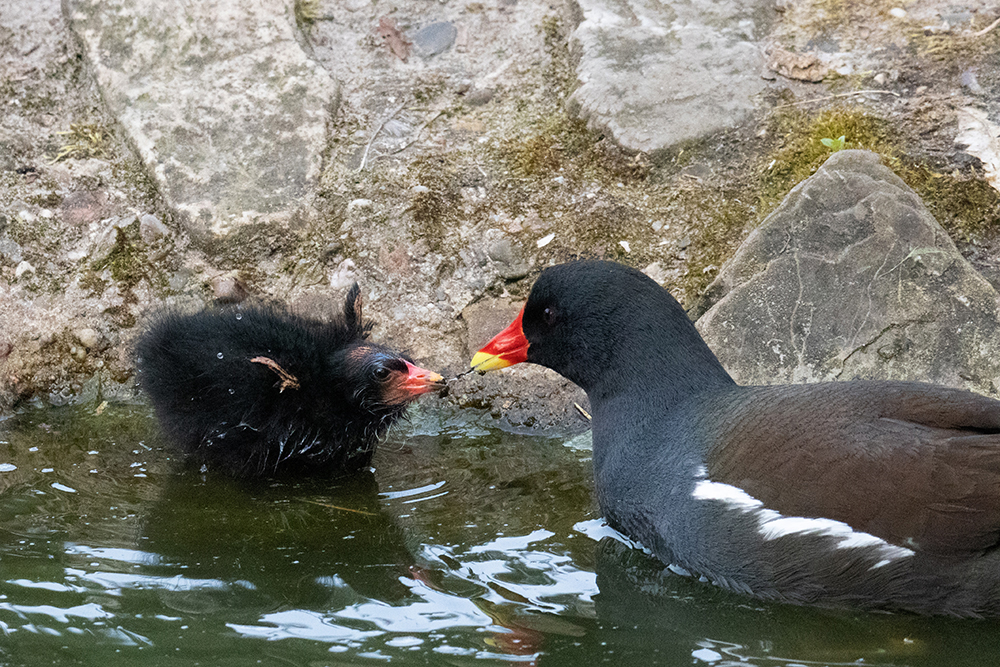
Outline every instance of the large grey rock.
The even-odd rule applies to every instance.
[[[338,100],[338,87],[327,72],[305,54],[296,38],[293,0],[207,0],[191,3],[164,3],[157,0],[71,0],[66,3],[67,19],[93,68],[104,99],[134,145],[163,195],[191,234],[203,242],[221,239],[240,225],[286,221],[319,179],[329,113]]]
[[[757,384],[863,378],[919,380],[964,387],[994,395],[1000,385],[1000,344],[997,292],[962,257],[917,196],[871,152],[853,150],[834,153],[815,175],[797,186],[773,214],[748,237],[709,289],[710,297],[719,299],[696,324],[724,365],[739,383]]]
[[[570,100],[578,114],[593,125],[608,130],[623,147],[650,152],[734,126],[748,118],[754,108],[753,98],[766,85],[760,76],[764,66],[762,50],[756,42],[765,32],[773,11],[773,3],[763,0],[712,0],[704,2],[641,0],[573,0],[581,21],[571,37],[579,57],[577,75],[580,85]]]

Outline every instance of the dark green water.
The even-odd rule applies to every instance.
[[[0,665],[402,665],[538,664],[543,665],[987,665],[1000,664],[1000,623],[822,611],[756,603],[668,573],[640,553],[608,538],[598,543],[600,522],[593,504],[589,452],[559,439],[517,436],[481,428],[468,418],[434,414],[432,400],[381,447],[373,474],[342,482],[315,481],[247,486],[184,469],[160,439],[147,408],[89,406],[28,412],[0,421]]]

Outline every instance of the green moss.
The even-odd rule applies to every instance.
[[[44,208],[54,208],[59,206],[62,201],[62,196],[55,191],[28,197],[26,201]]]
[[[958,241],[980,241],[1000,234],[1000,193],[973,170],[948,174],[937,173],[926,164],[904,164],[899,174],[918,194],[939,223]]]
[[[932,32],[916,26],[908,33],[908,44],[913,55],[926,60],[954,62],[968,64],[985,56],[992,57],[1000,50],[1000,31],[995,29],[987,33],[979,35],[963,34],[959,32]],[[979,28],[986,27],[980,22]]]
[[[31,221],[27,221],[17,214],[8,218],[7,231],[8,236],[17,243],[24,246],[40,242],[45,236],[49,228],[49,222],[38,217]]]
[[[845,137],[845,148],[859,148],[879,153],[884,163],[917,193],[934,216],[952,236],[960,240],[978,240],[1000,234],[1000,195],[974,169],[946,174],[935,172],[926,158],[905,152],[911,145],[901,128],[859,106],[839,106],[813,115],[795,107],[780,111],[770,118],[770,132],[777,137],[776,149],[765,157],[756,183],[751,178],[745,187],[734,187],[725,193],[695,189],[679,194],[677,206],[696,230],[688,251],[688,272],[684,278],[684,288],[690,296],[700,294],[716,275],[712,267],[720,267],[733,253],[747,233],[773,211],[795,185],[809,177],[825,162],[832,152],[822,139]]]
[[[831,152],[821,141],[824,137],[846,136],[846,148],[863,148],[878,153],[885,164],[914,189],[937,220],[954,236],[961,240],[973,240],[1000,233],[1000,195],[972,168],[945,174],[936,172],[926,157],[911,154],[907,149],[915,145],[905,136],[905,130],[858,107],[839,107],[822,112],[813,119],[799,110],[777,115],[771,123],[781,132],[783,146],[773,156],[774,162],[761,179],[759,198],[763,215],[769,213],[795,184],[808,177],[824,162]]]
[[[300,28],[306,28],[322,18],[320,10],[321,6],[320,0],[295,0],[294,5],[294,13],[297,23]]]
[[[565,111],[560,109],[528,128],[525,137],[511,138],[502,144],[496,154],[511,170],[515,176],[546,180],[561,174],[568,178],[579,180],[589,179],[612,185],[622,182],[634,182],[643,180],[649,175],[651,167],[648,157],[642,153],[621,148],[602,133],[589,130],[583,121],[569,117]]]
[[[99,296],[103,294],[109,284],[102,279],[95,271],[88,269],[80,277],[79,283],[82,288],[88,291],[90,296]]]
[[[779,137],[779,147],[772,155],[760,178],[758,197],[760,207],[765,215],[775,208],[794,185],[811,176],[833,151],[823,143],[823,139],[845,137],[844,149],[866,149],[880,154],[889,161],[896,161],[900,152],[900,137],[888,121],[870,114],[862,107],[842,106],[814,114],[796,107],[781,110],[771,117],[769,131]]]
[[[144,245],[139,236],[139,223],[136,219],[128,226],[116,229],[116,235],[114,246],[105,258],[94,263],[91,267],[96,273],[108,268],[114,280],[120,283],[127,291],[136,286],[146,275],[146,261],[144,251]]]
[[[721,193],[715,190],[705,189],[696,194],[688,194],[686,203],[695,233],[688,248],[687,272],[683,278],[683,286],[690,302],[697,296],[702,294],[707,286],[715,279],[721,266],[733,254],[747,234],[758,222],[751,207],[743,202],[751,200],[737,192]]]
[[[105,310],[104,314],[108,315],[116,326],[123,329],[129,329],[133,327],[137,324],[137,318],[126,305],[120,305],[111,307]]]
[[[419,159],[411,165],[411,173],[421,188],[412,194],[407,209],[415,225],[414,236],[426,240],[432,250],[439,251],[449,229],[458,226],[460,211],[460,197],[458,191],[455,166],[448,158],[441,156],[429,156]]]

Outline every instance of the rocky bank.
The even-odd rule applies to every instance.
[[[378,338],[449,374],[463,369],[471,352],[512,317],[539,269],[577,257],[612,258],[643,269],[704,316],[699,325],[726,365],[745,382],[881,376],[928,379],[996,393],[994,344],[1000,203],[1000,15],[988,0],[852,3],[782,0],[691,3],[592,0],[453,2],[322,0],[215,0],[167,9],[152,0],[0,2],[0,414],[29,401],[135,400],[132,342],[149,313],[159,308],[200,309],[217,301],[280,300],[314,316],[332,312],[353,280],[361,282]],[[585,428],[572,406],[584,399],[578,390],[541,368],[516,368],[497,375],[463,377],[440,405],[492,414],[508,428]]]

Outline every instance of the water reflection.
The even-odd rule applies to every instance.
[[[109,407],[99,414],[91,407],[27,413],[0,423],[0,665],[91,664],[104,660],[142,660],[151,664],[414,664],[508,664],[577,665],[592,662],[652,665],[993,665],[999,660],[1000,623],[822,611],[758,603],[668,572],[656,561],[612,538],[594,510],[586,437],[569,441],[498,433],[455,414],[420,413],[380,448],[374,473],[343,480],[243,484],[182,469],[158,437],[146,408]]]

